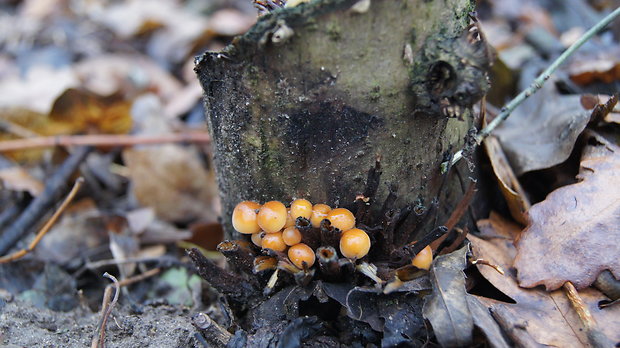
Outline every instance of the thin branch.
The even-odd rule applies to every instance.
[[[500,114],[477,134],[475,139],[477,145],[481,144],[484,139],[496,128],[507,119],[514,110],[526,99],[540,89],[549,78],[551,74],[587,41],[609,24],[613,20],[620,15],[620,6],[584,34],[565,51],[544,71],[540,74],[528,88],[524,90],[512,100],[502,108]],[[463,148],[453,155],[450,166],[455,165],[463,156]]]
[[[46,181],[46,185],[44,191],[32,201],[17,219],[8,227],[3,232],[0,236],[0,255],[4,254],[10,250],[28,231],[52,206],[56,201],[60,195],[64,193],[67,183],[78,167],[92,150],[92,147],[78,147],[58,168]]]
[[[104,293],[104,298],[102,308],[102,316],[98,330],[98,335],[94,336],[91,342],[91,347],[96,348],[105,348],[105,330],[108,319],[116,303],[117,303],[120,292],[120,286],[118,280],[113,276],[106,272],[103,276],[110,279],[114,282],[114,296],[110,302],[111,292],[111,287],[107,286]]]
[[[595,348],[610,347],[614,346],[614,343],[605,336],[599,328],[598,323],[592,315],[587,305],[580,296],[573,284],[569,280],[563,284],[563,288],[570,303],[577,314],[581,322],[585,328],[586,334],[590,344]]]
[[[211,141],[209,134],[205,132],[187,132],[180,133],[156,135],[151,136],[98,134],[99,135],[65,135],[41,137],[33,137],[22,139],[0,141],[0,152],[4,152],[45,147],[64,146],[78,146],[82,145],[99,146],[126,146],[180,142],[203,143],[207,143]]]
[[[124,279],[118,282],[117,286],[122,287],[127,286],[141,281],[147,279],[160,273],[161,272],[161,268],[156,268],[149,270],[142,273],[138,275]]]
[[[31,251],[37,246],[40,241],[56,222],[60,216],[66,209],[77,193],[83,184],[85,180],[81,177],[79,177],[74,184],[71,190],[62,203],[46,223],[40,230],[37,234],[33,241],[29,244],[28,248],[21,250],[9,255],[0,258],[0,264],[5,263],[16,260],[24,256]]]

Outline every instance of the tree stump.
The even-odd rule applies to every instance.
[[[428,206],[438,194],[440,165],[447,155],[462,147],[473,122],[471,107],[487,89],[486,69],[489,63],[486,47],[471,24],[469,14],[476,2],[467,0],[393,0],[387,1],[315,0],[290,8],[280,8],[261,17],[253,28],[219,53],[206,53],[197,59],[195,68],[203,87],[207,121],[213,139],[214,157],[223,210],[223,221],[228,238],[235,235],[229,220],[234,206],[244,200],[289,202],[294,198],[305,198],[314,203],[325,203],[333,206],[352,207],[357,195],[364,193],[368,169],[380,158],[382,175],[378,190],[372,200],[382,202],[392,189],[396,194],[396,208],[412,204]],[[438,217],[444,217],[462,196],[461,185],[454,185],[456,178],[448,176]],[[380,203],[372,206],[378,211]]]

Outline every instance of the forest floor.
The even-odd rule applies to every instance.
[[[201,347],[207,342],[191,322],[197,313],[205,313],[232,332],[224,335],[232,347],[244,346],[228,310],[212,287],[203,281],[184,250],[197,247],[211,263],[225,268],[226,260],[216,249],[223,237],[217,191],[200,85],[193,71],[194,57],[207,50],[218,51],[257,22],[256,10],[248,0],[73,1],[65,0],[3,1],[0,5],[0,160],[0,255],[8,255],[28,247],[80,176],[84,181],[66,210],[31,252],[22,258],[0,263],[0,345],[8,347],[62,347],[87,346],[100,337],[111,347]],[[484,260],[466,270],[469,292],[458,293],[471,304],[464,320],[474,321],[476,343],[496,346],[532,343],[569,347],[589,346],[594,332],[602,343],[620,343],[620,306],[600,307],[614,297],[600,286],[591,286],[601,271],[620,276],[619,212],[620,182],[620,114],[615,105],[620,79],[620,23],[619,19],[570,58],[538,93],[528,99],[481,148],[484,202],[491,214],[478,217],[475,230],[466,236],[474,259]],[[478,1],[480,26],[496,54],[485,111],[489,119],[584,32],[620,4],[616,1],[579,0],[570,2],[499,0]],[[341,322],[325,325],[309,320],[258,333],[247,342],[278,342],[273,332],[300,339],[318,331],[314,342],[330,346],[336,328],[360,329],[361,334],[338,338],[348,346],[364,343],[378,345],[391,334],[423,344],[429,333],[423,321],[404,327],[406,319],[389,321],[400,312],[386,307],[360,314],[354,322],[350,303],[367,304],[363,287],[341,289],[315,280],[309,294],[285,290],[300,303],[311,297],[343,305]],[[598,324],[577,316],[568,283],[574,285]],[[408,283],[390,298],[397,302],[411,293],[429,291],[431,285]],[[106,271],[124,282],[117,305],[105,292],[114,282],[102,276]],[[448,343],[458,333],[443,331],[424,309],[435,331],[431,343]],[[286,306],[288,298],[275,297],[256,308]],[[466,258],[456,251],[441,260],[455,264]],[[446,265],[436,262],[435,273],[448,272]],[[404,332],[424,332],[425,336],[407,337]],[[411,310],[421,317],[421,300]]]

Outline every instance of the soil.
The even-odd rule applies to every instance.
[[[55,312],[45,308],[37,308],[26,302],[17,299],[9,301],[0,300],[0,347],[89,347],[97,326],[101,317],[100,313],[95,313],[84,307],[80,306],[69,312]],[[193,337],[195,330],[191,323],[192,312],[187,308],[165,305],[141,307],[139,313],[129,307],[119,305],[113,310],[108,322],[106,332],[106,347],[132,348],[137,347],[201,347],[200,343]]]

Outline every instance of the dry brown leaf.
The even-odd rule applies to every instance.
[[[527,223],[526,213],[531,206],[530,202],[525,193],[511,167],[496,137],[488,136],[484,143],[485,148],[489,157],[494,174],[498,181],[499,187],[507,203],[512,217],[521,224],[526,225]]]
[[[32,176],[24,169],[18,166],[12,167],[0,170],[0,178],[3,188],[16,191],[28,191],[33,196],[37,196],[42,192],[44,187],[43,183]]]
[[[500,126],[496,129],[495,134],[499,139],[514,171],[517,176],[530,171],[548,168],[563,162],[568,158],[574,146],[576,139],[586,126],[589,120],[590,113],[581,106],[580,97],[576,95],[560,95],[557,91],[553,81],[548,81],[541,90],[531,96]]]
[[[123,153],[123,158],[128,168],[132,182],[132,192],[140,204],[145,207],[153,207],[159,217],[167,221],[182,221],[186,222],[198,219],[206,221],[215,221],[217,217],[216,210],[216,188],[213,174],[205,169],[196,153],[192,149],[170,144],[139,149],[126,149]]]
[[[49,116],[51,120],[57,124],[65,127],[64,134],[88,133],[121,134],[128,133],[131,129],[132,124],[131,113],[131,102],[117,95],[107,96],[100,96],[88,91],[75,89],[67,89],[56,101]]]
[[[611,83],[620,79],[620,60],[618,56],[620,53],[620,47],[598,44],[597,49],[593,49],[581,52],[573,58],[567,68],[571,80],[580,85],[587,85],[596,82]]]
[[[41,135],[53,135],[48,132],[57,132],[58,130],[49,120],[48,115],[22,108],[12,108],[8,109],[0,109],[0,118],[4,128],[0,135],[0,141],[16,139],[21,137]],[[44,150],[35,149],[33,150],[11,151],[2,154],[20,163],[39,161],[44,151]]]
[[[544,201],[532,206],[529,212],[530,223],[522,233],[517,245],[518,252],[514,264],[518,271],[518,278],[521,286],[528,287],[543,285],[549,290],[559,289],[566,281],[570,281],[579,289],[587,288],[593,282],[601,271],[608,269],[614,274],[616,278],[620,278],[620,246],[617,242],[620,238],[620,170],[620,148],[608,143],[606,146],[591,147],[585,151],[581,164],[581,169],[578,178],[580,182],[560,188],[550,193]]]
[[[480,264],[476,265],[481,274],[495,287],[514,300],[517,304],[510,304],[491,300],[485,301],[495,314],[503,315],[508,321],[503,330],[511,330],[516,327],[523,331],[520,335],[529,335],[539,344],[560,347],[588,347],[588,339],[579,319],[562,290],[553,291],[549,293],[541,289],[527,289],[519,287],[514,272],[510,271],[516,250],[509,236],[519,233],[519,227],[507,221],[496,215],[491,222],[482,220],[478,224],[483,224],[489,235],[495,235],[501,237],[483,239],[468,235],[472,245],[472,251],[475,258],[482,258],[498,266],[507,271],[505,275],[501,275],[494,269],[486,265]],[[602,310],[598,308],[598,301],[605,299],[604,295],[593,289],[589,288],[579,292],[594,317],[600,324],[600,328],[608,338],[616,342],[620,340],[620,307],[606,309]]]
[[[512,240],[517,238],[520,233],[521,233],[522,229],[519,225],[509,220],[505,219],[495,211],[491,211],[489,218],[477,221],[477,226],[480,232],[481,237],[486,239],[491,238],[504,238]]]

